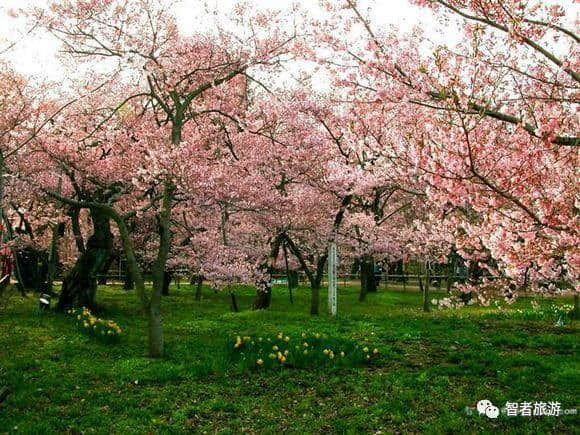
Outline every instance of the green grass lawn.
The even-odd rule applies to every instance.
[[[554,316],[529,314],[530,300],[522,297],[508,313],[499,313],[497,309],[471,307],[458,311],[421,312],[422,302],[419,292],[388,291],[369,295],[363,305],[357,301],[357,288],[339,288],[339,313],[336,319],[309,316],[309,289],[296,289],[294,305],[290,305],[284,285],[275,287],[271,310],[257,312],[249,310],[253,295],[252,289],[237,289],[243,312],[230,313],[228,293],[215,293],[204,287],[204,300],[195,302],[192,289],[184,285],[163,300],[167,358],[158,361],[146,358],[145,321],[139,313],[135,294],[112,286],[98,288],[99,316],[119,323],[125,331],[119,344],[103,344],[80,333],[72,319],[62,314],[39,314],[36,299],[13,296],[0,314],[0,386],[7,385],[13,392],[0,407],[0,433],[127,433],[242,432],[261,433],[288,432],[361,433],[376,432],[480,433],[489,432],[530,433],[578,433],[579,416],[543,417],[509,417],[502,415],[495,420],[465,412],[481,399],[488,399],[501,408],[506,402],[560,401],[563,409],[576,408],[580,381],[577,322],[556,326]],[[225,345],[235,334],[272,336],[280,331],[290,335],[316,331],[341,339],[366,340],[381,351],[372,367],[343,368],[277,369],[243,371],[229,364]],[[570,299],[546,300],[541,305],[571,303]],[[324,302],[320,312],[327,313]]]

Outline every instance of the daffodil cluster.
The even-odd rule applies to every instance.
[[[343,366],[350,367],[367,365],[379,356],[379,349],[375,347],[369,347],[367,341],[360,345],[353,340],[329,337],[325,334],[304,332],[298,335],[278,333],[271,336],[259,336],[237,335],[227,344],[227,352],[233,362],[247,369],[268,368],[295,368],[338,367]]]
[[[102,319],[94,316],[88,308],[84,307],[80,309],[70,310],[67,312],[73,317],[81,331],[104,342],[114,342],[118,341],[123,332],[122,328],[114,321]]]
[[[549,305],[544,305],[540,306],[537,302],[532,301],[531,307],[519,308],[507,308],[500,305],[496,305],[497,311],[493,315],[509,318],[520,318],[528,320],[546,320],[567,322],[574,308],[572,304],[561,304],[553,303]]]

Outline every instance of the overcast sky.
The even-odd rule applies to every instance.
[[[3,57],[10,59],[17,70],[25,74],[48,78],[54,80],[59,79],[60,71],[59,63],[56,57],[59,45],[57,41],[48,35],[38,35],[20,36],[27,31],[24,20],[11,18],[6,11],[46,3],[46,0],[0,0],[0,40],[4,40],[9,42],[18,41],[16,47]],[[392,24],[399,26],[402,31],[407,31],[416,25],[421,25],[430,37],[438,42],[442,42],[445,37],[454,38],[457,33],[457,29],[447,29],[443,31],[436,23],[429,12],[411,5],[405,0],[371,1],[359,1],[361,11],[367,11],[369,5],[373,5],[371,13],[374,22],[387,25]],[[186,33],[197,26],[201,1],[197,0],[182,0],[176,9],[176,14],[180,28]],[[279,8],[287,7],[291,4],[292,0],[254,0],[250,2],[261,8],[274,7]],[[217,6],[219,10],[228,10],[235,4],[237,0],[210,0],[208,4]],[[316,0],[302,0],[302,4],[312,8],[312,13],[318,13],[318,8]],[[2,41],[1,47],[6,47],[6,42]]]
[[[49,35],[41,34],[22,36],[27,30],[25,20],[12,18],[8,12],[11,9],[25,8],[34,5],[46,5],[48,0],[0,0],[0,51],[11,42],[18,41],[14,48],[2,56],[9,59],[17,70],[23,74],[56,80],[62,76],[58,60],[56,56],[60,44]],[[371,18],[374,26],[396,25],[402,32],[406,32],[419,25],[431,41],[437,44],[452,44],[459,39],[460,30],[457,25],[444,26],[436,21],[430,11],[410,5],[407,0],[359,0],[359,9]],[[200,27],[200,13],[205,2],[221,11],[230,11],[237,0],[181,0],[174,10],[180,27],[184,33]],[[317,0],[248,0],[259,8],[288,8],[292,2],[300,1],[305,8],[310,8],[313,15],[319,15],[320,11]],[[546,4],[559,3],[565,7],[571,20],[578,17],[580,0],[545,0]]]

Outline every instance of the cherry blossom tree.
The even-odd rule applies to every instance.
[[[164,276],[172,239],[171,222],[174,203],[180,192],[179,175],[180,162],[204,145],[207,137],[220,128],[215,123],[216,114],[227,119],[244,115],[246,90],[254,69],[277,67],[289,51],[289,45],[295,38],[295,33],[270,28],[266,34],[260,30],[269,25],[268,17],[261,15],[250,17],[251,12],[239,7],[236,11],[254,22],[248,27],[255,30],[243,38],[223,31],[212,34],[199,33],[187,37],[180,35],[167,5],[161,2],[140,0],[125,2],[104,1],[88,2],[79,0],[72,2],[51,4],[46,27],[63,41],[65,51],[74,57],[92,62],[104,59],[111,61],[106,73],[127,84],[118,104],[110,108],[109,113],[95,128],[86,134],[90,138],[124,107],[130,105],[143,108],[144,124],[138,135],[138,143],[147,145],[147,164],[132,183],[141,186],[150,186],[159,198],[157,209],[159,240],[156,258],[152,266],[153,290],[149,298],[146,294],[134,255],[126,225],[122,216],[105,202],[66,200],[71,205],[101,211],[117,222],[130,269],[149,320],[150,352],[152,356],[160,356],[164,353],[160,306]]]
[[[407,37],[377,27],[361,13],[355,2],[347,0],[339,6],[329,5],[345,32],[325,32],[325,41],[334,48],[333,70],[338,83],[346,88],[352,98],[377,113],[387,112],[396,124],[396,134],[372,135],[378,145],[405,152],[416,176],[426,185],[427,198],[434,205],[456,215],[457,230],[465,233],[470,245],[479,244],[479,249],[462,249],[462,242],[457,245],[459,253],[467,259],[480,260],[482,251],[487,251],[495,264],[493,273],[510,279],[520,286],[545,289],[554,283],[578,287],[578,231],[576,173],[578,119],[576,115],[578,68],[577,36],[565,26],[573,19],[558,5],[548,7],[540,3],[502,2],[418,1],[419,5],[432,7],[442,18],[464,24],[464,38],[455,45],[431,47],[418,29]],[[331,34],[347,35],[352,26],[359,26],[366,38],[363,43],[351,45]]]

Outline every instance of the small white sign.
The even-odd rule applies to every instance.
[[[333,316],[335,316],[337,311],[337,250],[335,242],[329,244],[328,261],[328,303],[329,313]]]

